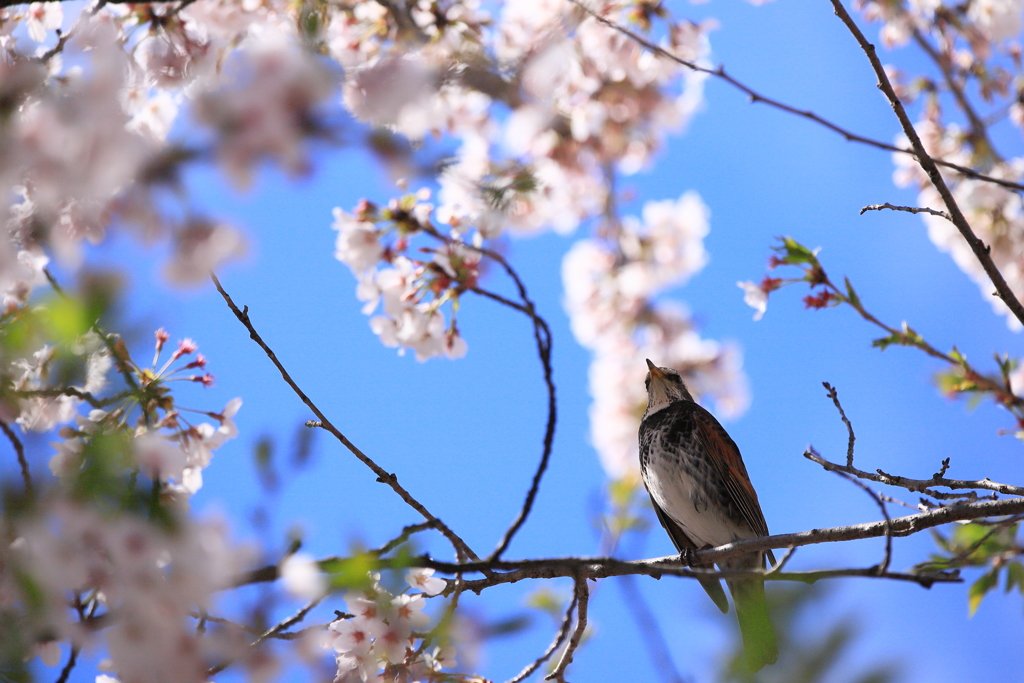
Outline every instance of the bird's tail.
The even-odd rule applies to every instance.
[[[734,600],[742,636],[747,665],[751,672],[755,672],[769,664],[773,664],[777,661],[778,651],[775,635],[769,619],[763,580],[728,581],[728,584]]]

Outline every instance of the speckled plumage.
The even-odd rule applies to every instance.
[[[639,429],[640,463],[644,481],[659,519],[679,551],[721,545],[742,539],[768,535],[768,529],[738,448],[718,421],[706,410],[694,402],[677,371],[667,368],[658,368],[648,361],[650,369],[647,380],[649,403]],[[777,660],[777,646],[767,615],[763,581],[746,579],[727,582],[737,608],[749,666],[754,671]],[[724,569],[764,567],[764,553],[756,553],[724,561],[719,565]],[[703,579],[700,583],[723,612],[728,611],[728,603],[718,579]]]

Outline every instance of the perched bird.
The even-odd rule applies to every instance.
[[[694,400],[676,370],[655,365],[647,359],[649,370],[646,381],[649,402],[639,429],[640,459],[642,476],[658,517],[679,552],[685,556],[689,551],[726,544],[738,540],[768,535],[767,525],[737,446],[717,420]],[[735,604],[749,670],[756,671],[777,661],[777,643],[768,617],[763,579],[736,579],[726,581]],[[723,570],[764,568],[765,552],[726,559],[718,564]],[[718,578],[700,579],[703,587],[722,612],[728,612],[728,602]],[[712,563],[693,563],[693,567],[712,568]],[[768,550],[767,555],[775,562],[774,555]]]

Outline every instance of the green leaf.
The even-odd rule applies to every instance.
[[[844,276],[844,280],[846,288],[846,297],[853,306],[859,308],[861,304],[860,300],[848,278]]]
[[[888,336],[876,339],[872,341],[872,347],[877,347],[884,351],[887,348],[892,345],[902,345],[903,343],[902,336],[898,333],[894,333]]]
[[[987,571],[976,581],[969,587],[968,599],[969,617],[973,617],[977,610],[984,596],[996,586],[998,582],[998,569],[993,567]]]
[[[89,319],[89,308],[76,298],[70,297],[56,297],[45,307],[46,321],[48,326],[55,337],[64,342],[69,342],[77,339],[87,331],[93,321]]]
[[[557,618],[561,616],[565,607],[565,602],[563,598],[548,587],[541,587],[528,595],[526,601],[527,606],[536,609],[543,611]]]
[[[966,363],[966,357],[960,352],[956,346],[954,346],[950,352],[950,357],[954,359],[957,363],[962,364]]]
[[[1005,592],[1009,593],[1015,586],[1024,594],[1024,565],[1016,561],[1012,561],[1006,567],[1006,579]]]
[[[349,558],[337,558],[321,562],[320,567],[329,577],[330,586],[332,590],[341,590],[360,589],[368,587],[373,583],[369,575],[379,567],[374,557],[367,553],[359,553]]]
[[[804,263],[814,266],[818,266],[818,259],[813,251],[795,241],[792,237],[787,236],[779,238],[781,245],[772,248],[777,252],[784,255],[779,258],[785,264],[793,265]]]

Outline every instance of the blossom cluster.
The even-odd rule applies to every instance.
[[[187,499],[202,487],[202,472],[209,464],[215,450],[239,433],[233,419],[241,405],[241,398],[232,399],[220,413],[203,412],[217,423],[203,422],[193,425],[187,417],[191,410],[179,408],[167,383],[177,381],[193,382],[208,386],[214,379],[206,370],[207,361],[192,339],[182,339],[161,367],[157,367],[163,349],[170,337],[162,328],[156,332],[156,348],[152,367],[144,368],[135,364],[122,345],[113,346],[120,368],[131,373],[137,379],[139,390],[120,394],[109,408],[94,408],[85,415],[77,414],[79,399],[72,395],[29,399],[42,405],[33,411],[23,410],[21,420],[29,416],[34,420],[28,425],[22,422],[23,428],[46,432],[58,424],[74,420],[75,426],[63,426],[58,433],[62,440],[53,443],[56,450],[50,461],[50,469],[55,476],[74,479],[83,468],[85,455],[95,438],[102,435],[121,434],[129,437],[125,448],[131,455],[128,464],[130,468],[163,485],[165,494]],[[89,356],[89,377],[83,391],[96,391],[112,362],[107,346],[99,342],[94,332],[85,337],[99,348]],[[45,363],[35,368],[37,374],[45,370]],[[50,358],[43,350],[36,357]],[[133,417],[136,423],[134,428],[127,427]],[[38,390],[38,378],[33,385]]]
[[[403,592],[395,596],[379,584],[380,575],[372,574],[367,588],[347,593],[344,599],[353,617],[338,619],[330,624],[323,646],[334,651],[337,668],[337,683],[360,683],[391,680],[429,681],[446,679],[441,670],[455,666],[455,651],[452,646],[434,647],[428,652],[424,647],[416,647],[419,632],[430,624],[430,618],[423,611],[426,604],[425,598],[436,595],[445,589],[446,581],[432,576],[434,570],[414,569],[407,572],[406,581],[410,587],[422,591],[415,593]]]
[[[358,279],[357,297],[364,302],[363,313],[372,314],[380,307],[383,313],[370,319],[370,326],[386,346],[413,350],[420,361],[439,355],[455,358],[465,355],[467,346],[457,327],[455,314],[461,293],[475,287],[480,274],[481,251],[463,242],[457,231],[447,238],[438,233],[431,222],[434,206],[429,201],[431,192],[424,190],[392,201],[382,210],[364,199],[352,214],[335,208],[336,258],[347,265]],[[426,234],[433,236],[435,247],[421,247],[417,250],[430,256],[425,260],[411,256],[414,238]],[[452,313],[451,324],[446,324],[441,306],[450,301]]]

